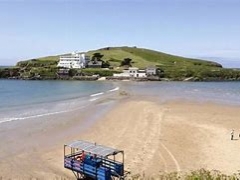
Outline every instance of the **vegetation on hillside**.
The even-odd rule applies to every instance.
[[[111,70],[103,69],[84,69],[76,72],[77,75],[85,75],[98,74],[101,76],[112,76],[113,73],[120,72],[124,68],[133,66],[131,67],[145,68],[151,66],[155,66],[161,70],[160,76],[162,79],[177,80],[185,80],[187,79],[195,81],[226,80],[240,80],[240,71],[235,69],[228,69],[224,68],[219,64],[215,62],[196,59],[185,58],[183,57],[175,56],[152,50],[134,47],[109,47],[100,49],[87,52],[85,53],[90,56],[91,61],[102,61],[104,68],[108,68]],[[46,57],[18,62],[14,69],[5,69],[0,70],[0,77],[4,78],[13,76],[24,77],[41,77],[44,79],[49,78],[54,79],[58,79],[57,71],[58,72],[57,64],[59,60],[59,56],[49,56]],[[73,70],[71,75],[74,75],[75,70]],[[14,71],[18,69],[17,73]]]
[[[132,59],[130,58],[124,58],[121,63],[120,66],[126,66],[130,67],[133,65],[131,63]]]

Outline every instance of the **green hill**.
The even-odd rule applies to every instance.
[[[149,66],[155,66],[161,69],[162,73],[160,77],[175,80],[183,80],[187,78],[192,77],[196,80],[207,80],[238,79],[240,76],[239,71],[235,71],[230,69],[225,69],[219,64],[215,62],[208,61],[196,59],[192,59],[168,54],[152,50],[142,48],[132,47],[107,47],[101,49],[89,51],[85,53],[91,57],[92,57],[94,53],[99,53],[103,55],[102,59],[104,62],[108,62],[113,69],[115,69],[119,67],[124,58],[128,58],[132,59],[131,64],[134,67],[145,68]],[[44,77],[51,76],[51,77],[56,75],[57,69],[56,65],[57,65],[60,55],[55,56],[51,56],[39,58],[23,61],[17,63],[17,67],[19,67],[21,71],[21,75],[38,74]],[[106,70],[100,70],[102,69],[94,70],[86,69],[81,71],[87,73],[92,72],[94,75],[94,71],[101,75],[104,75],[103,71],[106,72]],[[112,73],[107,72],[106,75],[111,75]],[[108,70],[113,71],[115,70]]]
[[[125,58],[130,58],[134,61],[134,66],[141,68],[145,68],[147,66],[152,65],[156,65],[160,67],[174,66],[174,65],[178,64],[178,66],[188,66],[197,65],[212,66],[216,66],[221,67],[221,65],[213,62],[187,58],[176,56],[171,55],[160,52],[147,49],[131,47],[116,47],[114,48],[105,48],[93,51],[91,51],[87,52],[88,55],[92,55],[97,52],[103,54],[103,59],[105,60],[109,60],[111,64],[115,66],[119,66],[120,62]]]
[[[175,56],[168,54],[167,54],[160,52],[147,49],[132,47],[106,47],[108,48],[103,48],[98,50],[94,50],[86,52],[86,54],[91,56],[95,53],[100,53],[104,55],[102,59],[106,61],[109,61],[112,66],[116,67],[120,65],[121,61],[125,58],[130,58],[133,60],[134,64],[135,67],[144,68],[147,66],[153,65],[162,66],[172,66],[178,64],[178,66],[185,66],[185,67],[194,65],[213,66],[217,67],[221,67],[221,65],[214,62],[185,58],[186,57]],[[33,60],[37,60],[39,61],[34,63],[45,64],[55,64],[58,62],[60,54],[56,56],[50,56],[34,59]],[[28,60],[26,61],[22,61],[18,63],[18,65],[28,62],[32,60]]]

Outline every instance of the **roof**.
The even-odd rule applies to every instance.
[[[66,144],[66,146],[80,150],[82,150],[86,152],[88,152],[92,154],[97,154],[95,155],[103,156],[105,157],[110,155],[114,155],[120,152],[124,152],[123,151],[108,147],[101,145],[100,145],[93,143],[81,140],[78,140],[74,141],[68,144]]]
[[[138,70],[140,68],[134,67],[129,67],[128,70]]]

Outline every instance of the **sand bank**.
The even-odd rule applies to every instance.
[[[221,105],[210,103],[205,103],[178,101],[173,101],[164,103],[160,103],[148,100],[127,99],[121,101],[111,109],[106,109],[96,117],[98,120],[84,128],[84,130],[80,130],[88,116],[98,108],[101,108],[101,103],[84,113],[78,114],[77,113],[68,118],[53,119],[49,121],[22,122],[12,128],[6,125],[0,128],[1,138],[1,142],[4,146],[1,145],[0,152],[0,177],[8,178],[6,177],[23,179],[29,177],[36,177],[44,179],[51,179],[59,177],[74,178],[73,174],[69,171],[63,168],[63,144],[69,141],[77,139],[82,139],[125,150],[126,169],[135,174],[155,175],[162,171],[166,172],[179,171],[184,172],[204,168],[211,170],[216,169],[226,173],[233,173],[240,169],[240,152],[239,154],[240,141],[237,134],[240,132],[240,125],[239,121],[240,114],[239,107]],[[236,131],[235,141],[230,141],[230,131],[233,127]],[[24,126],[29,128],[24,130]]]

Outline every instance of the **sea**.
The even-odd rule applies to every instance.
[[[101,81],[42,81],[8,80],[0,80],[0,125],[3,123],[28,119],[36,119],[41,117],[77,111],[88,107],[101,100],[107,99],[118,96],[120,94],[128,94],[140,98],[148,97],[153,97],[161,102],[165,102],[169,100],[187,100],[203,102],[211,102],[232,105],[240,105],[240,82],[141,82]]]

